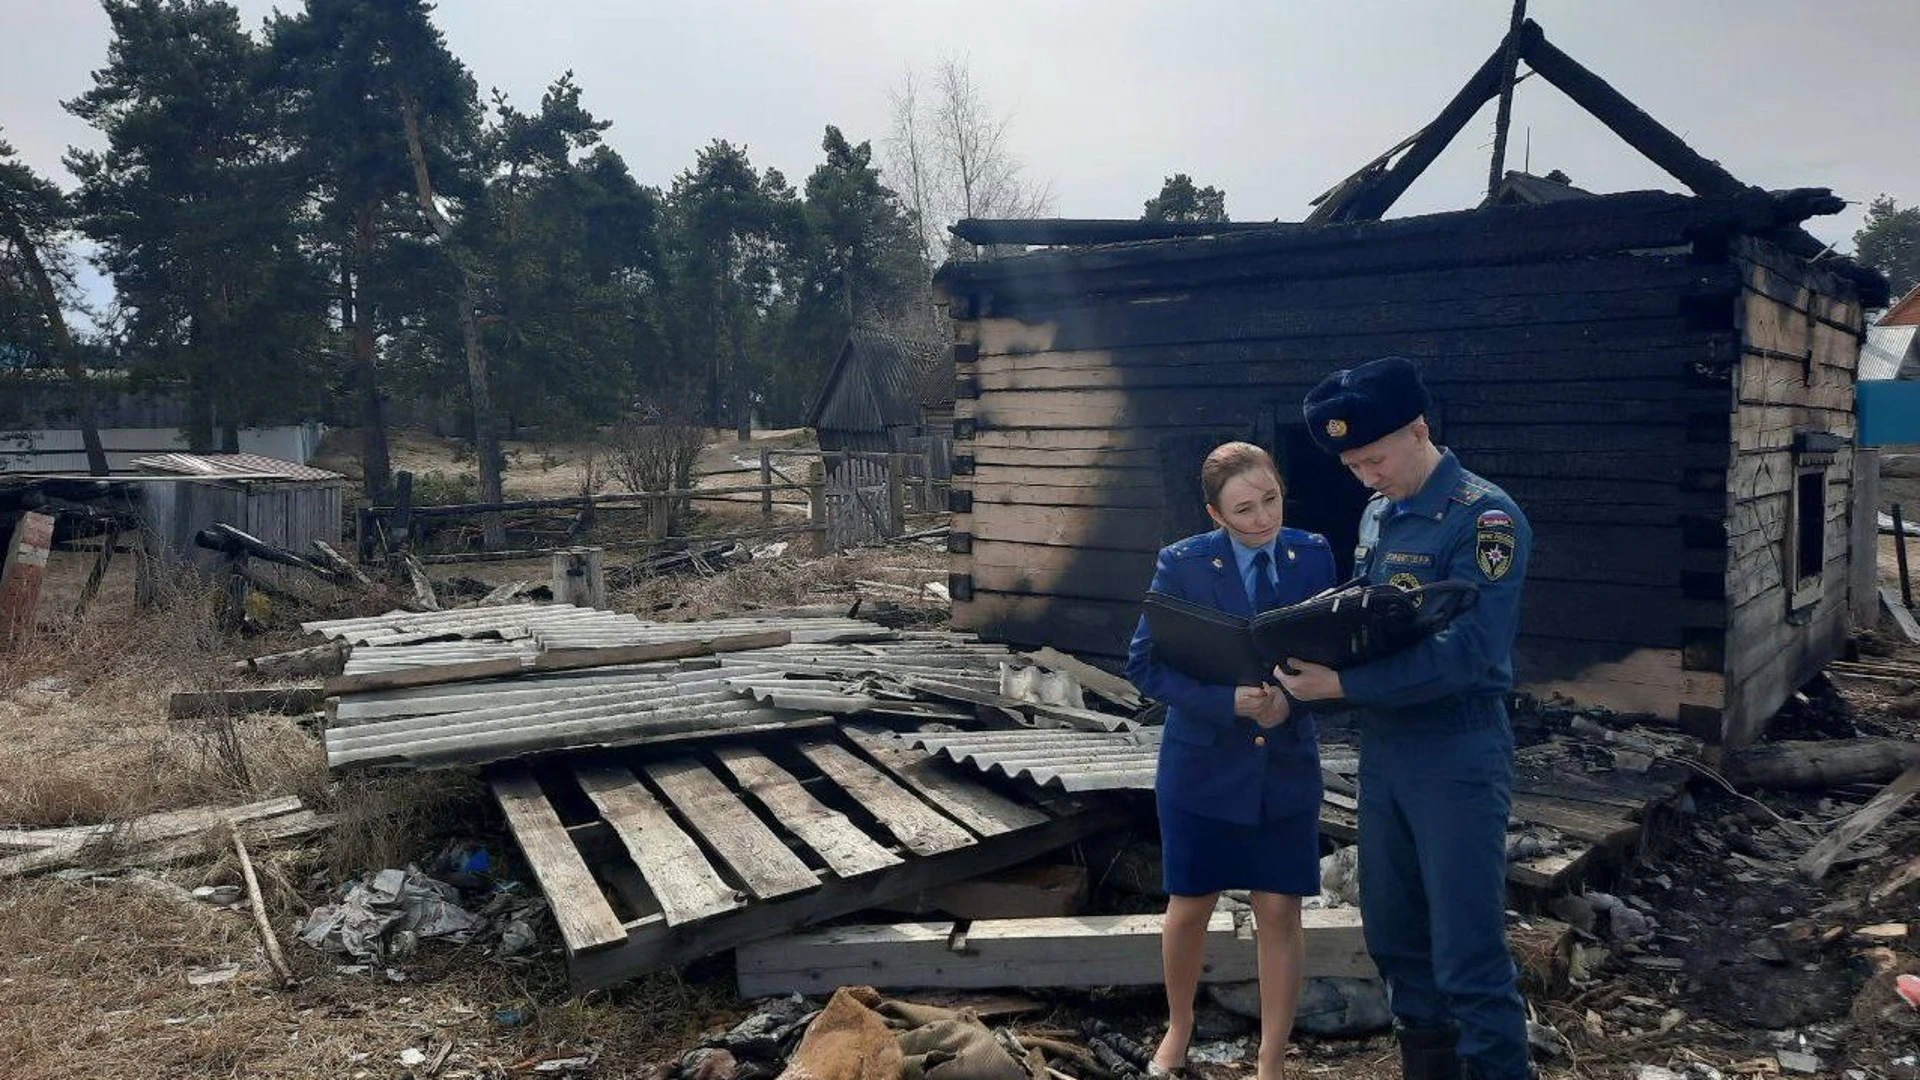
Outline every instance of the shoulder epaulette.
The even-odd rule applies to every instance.
[[[1461,504],[1470,506],[1484,498],[1489,494],[1490,489],[1482,483],[1476,479],[1469,479],[1461,482],[1450,496],[1451,500]]]

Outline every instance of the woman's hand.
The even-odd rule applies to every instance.
[[[1240,686],[1235,689],[1235,714],[1251,719],[1261,728],[1271,728],[1285,722],[1291,715],[1291,702],[1278,689],[1268,686]]]

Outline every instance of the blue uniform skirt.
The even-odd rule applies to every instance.
[[[1250,890],[1305,897],[1316,896],[1320,890],[1318,808],[1249,826],[1186,812],[1168,806],[1161,800],[1158,811],[1162,845],[1163,887],[1169,895],[1198,896],[1226,890]]]

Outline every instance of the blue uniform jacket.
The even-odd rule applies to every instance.
[[[1354,566],[1357,574],[1374,583],[1391,582],[1409,586],[1450,578],[1478,585],[1478,603],[1439,632],[1398,654],[1341,671],[1345,700],[1379,714],[1444,721],[1476,698],[1500,698],[1513,684],[1511,656],[1531,541],[1530,525],[1516,504],[1498,487],[1466,470],[1448,450],[1418,493],[1397,505],[1377,495],[1363,512]]]
[[[1130,643],[1127,676],[1143,693],[1167,705],[1155,783],[1160,800],[1184,812],[1249,825],[1314,809],[1322,798],[1316,732],[1312,714],[1297,704],[1289,722],[1264,731],[1250,720],[1233,714],[1234,686],[1204,684],[1157,661],[1144,617]],[[1160,550],[1152,589],[1244,617],[1254,614],[1225,529],[1190,537]],[[1283,604],[1304,600],[1336,583],[1331,549],[1322,535],[1283,527],[1276,543],[1278,593]]]

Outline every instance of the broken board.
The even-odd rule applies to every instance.
[[[879,988],[981,989],[1007,987],[1078,988],[1159,985],[1162,981],[1161,914],[1003,919],[836,927],[752,943],[735,950],[738,991],[743,998],[792,993],[825,994],[842,985],[867,985]],[[1305,975],[1369,978],[1377,974],[1365,948],[1358,909],[1312,909],[1301,913],[1307,940]],[[1259,977],[1251,917],[1217,909],[1207,925],[1202,982],[1245,982]]]
[[[578,991],[605,987],[654,969],[783,934],[805,926],[1019,863],[1129,821],[1108,807],[977,778],[928,771],[921,752],[871,753],[846,733],[832,726],[795,736],[709,740],[698,745],[654,746],[580,753],[492,768],[487,778],[560,926],[573,984]]]

